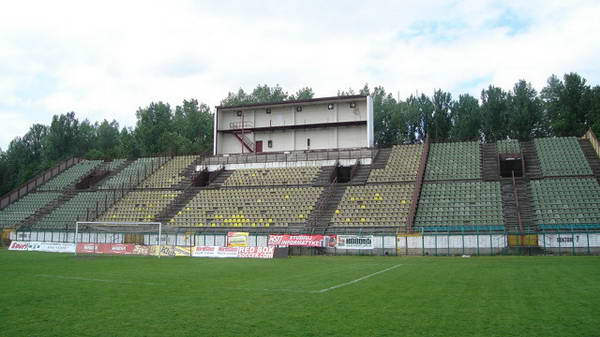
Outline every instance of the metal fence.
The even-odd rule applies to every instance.
[[[339,244],[331,244],[326,247],[290,247],[290,255],[359,255],[382,256],[454,256],[469,255],[473,256],[518,255],[600,255],[600,231],[550,231],[533,233],[497,232],[481,233],[461,233],[449,232],[445,233],[393,234],[355,235],[372,241],[368,248],[340,248]],[[227,246],[227,233],[217,233],[172,231],[163,233],[159,242],[157,232],[137,233],[139,244],[189,247],[198,246]],[[75,243],[75,231],[45,230],[26,231],[20,230],[10,234],[10,239],[18,241]],[[78,234],[77,242],[88,243],[131,243],[131,232],[98,232],[88,231]],[[248,246],[267,246],[269,234],[249,233]],[[334,238],[333,242],[342,235],[324,234]]]

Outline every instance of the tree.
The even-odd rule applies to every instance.
[[[399,114],[399,108],[396,101],[391,94],[386,94],[384,87],[375,87],[373,91],[373,102],[375,143],[379,147],[389,147],[397,143],[399,136],[399,127],[402,125],[396,119],[396,128],[393,124],[394,115]]]
[[[306,87],[299,89],[294,95],[290,96],[289,100],[302,100],[311,99],[313,98],[315,94],[312,88],[308,87]]]
[[[221,101],[221,106],[232,106],[252,104],[263,103],[268,103],[285,101],[293,98],[293,96],[289,96],[278,84],[274,87],[270,87],[265,84],[263,85],[259,85],[253,90],[251,94],[247,94],[244,90],[240,88],[237,93],[229,92],[226,98]],[[302,92],[304,94],[308,94],[303,92]]]
[[[556,136],[565,136],[582,135],[593,122],[588,120],[589,112],[592,108],[592,95],[590,87],[586,84],[586,80],[575,73],[564,74],[564,82],[559,80],[554,74],[548,79],[546,87],[543,88],[541,95],[550,124],[551,129]]]
[[[172,119],[173,117],[170,105],[159,101],[158,103],[151,103],[148,107],[143,109],[141,108],[136,112],[137,118],[136,128],[134,133],[141,150],[142,155],[147,156],[165,152],[169,146],[168,143],[164,143],[160,141],[163,134],[172,130]]]
[[[484,89],[481,94],[481,129],[485,142],[492,142],[506,137],[508,133],[507,126],[507,93],[500,88],[490,85],[488,89]]]
[[[542,104],[540,99],[537,94],[536,90],[530,84],[524,80],[520,80],[514,86],[512,91],[508,93],[507,99],[508,113],[508,119],[507,124],[509,137],[513,139],[525,140],[529,140],[530,137],[546,135],[542,113]]]
[[[95,149],[98,155],[96,158],[114,158],[119,156],[122,152],[120,148],[120,136],[119,125],[116,120],[109,122],[105,119],[100,124],[96,124],[96,134]]]
[[[452,112],[453,126],[450,133],[450,138],[454,140],[478,140],[480,137],[480,129],[481,125],[480,114],[480,108],[478,100],[474,97],[468,94],[464,94],[458,96],[458,101],[454,101],[452,105]]]
[[[54,161],[61,160],[78,155],[82,155],[79,133],[79,122],[75,116],[75,112],[70,112],[66,114],[56,115],[53,118],[46,137],[46,147],[45,156],[47,161]]]
[[[183,101],[183,105],[176,107],[174,118],[174,130],[190,142],[185,143],[182,139],[178,140],[182,151],[189,153],[208,153],[212,151],[213,135],[213,124],[214,120],[213,115],[208,105],[204,104],[199,104],[197,100],[193,99]]]
[[[430,134],[433,140],[445,140],[449,138],[449,134],[452,127],[451,118],[450,116],[452,103],[451,94],[447,92],[444,92],[438,89],[434,91],[433,99],[431,102],[433,106],[433,110],[430,128]]]
[[[413,126],[417,141],[423,141],[425,140],[430,128],[430,124],[432,123],[432,118],[434,107],[432,102],[428,96],[421,94],[420,96],[416,96],[410,95],[406,102],[409,106],[407,108],[414,117],[414,122]]]

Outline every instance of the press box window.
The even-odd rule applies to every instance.
[[[328,104],[328,110],[333,110],[334,108],[334,104]]]
[[[296,109],[297,112],[301,112],[302,110],[302,106],[297,106]]]
[[[266,114],[271,114],[271,108],[266,108]]]
[[[307,138],[307,147],[310,147],[311,142],[310,138]]]
[[[354,108],[352,109],[356,108],[356,103],[355,102],[351,102],[350,104],[350,108]]]
[[[268,140],[267,144],[268,148],[272,148],[273,147],[273,143],[272,140]]]
[[[236,111],[236,115],[239,117],[243,116],[242,115],[242,111]]]

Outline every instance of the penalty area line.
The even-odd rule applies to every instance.
[[[378,271],[350,281],[319,290],[313,291],[315,293],[324,293],[350,285],[354,284],[372,277],[381,274],[399,267],[403,265],[402,264],[398,264],[388,268]]]

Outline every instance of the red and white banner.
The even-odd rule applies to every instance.
[[[227,258],[257,258],[270,259],[274,257],[274,247],[230,247],[208,246],[196,246],[193,255],[195,257]]]
[[[289,246],[312,247],[335,247],[336,243],[336,235],[298,235],[279,234],[275,235],[269,235],[268,246],[288,247]]]
[[[9,247],[9,250],[20,251],[27,251],[29,247],[29,242],[26,242],[12,241]]]
[[[76,246],[74,243],[67,243],[45,242],[25,242],[13,241],[10,246],[8,250],[25,251],[36,251],[45,252],[68,253],[74,253]]]
[[[81,243],[77,245],[77,253],[88,254],[102,254],[125,255],[148,255],[148,247],[139,245],[131,244],[103,244],[85,243]]]

